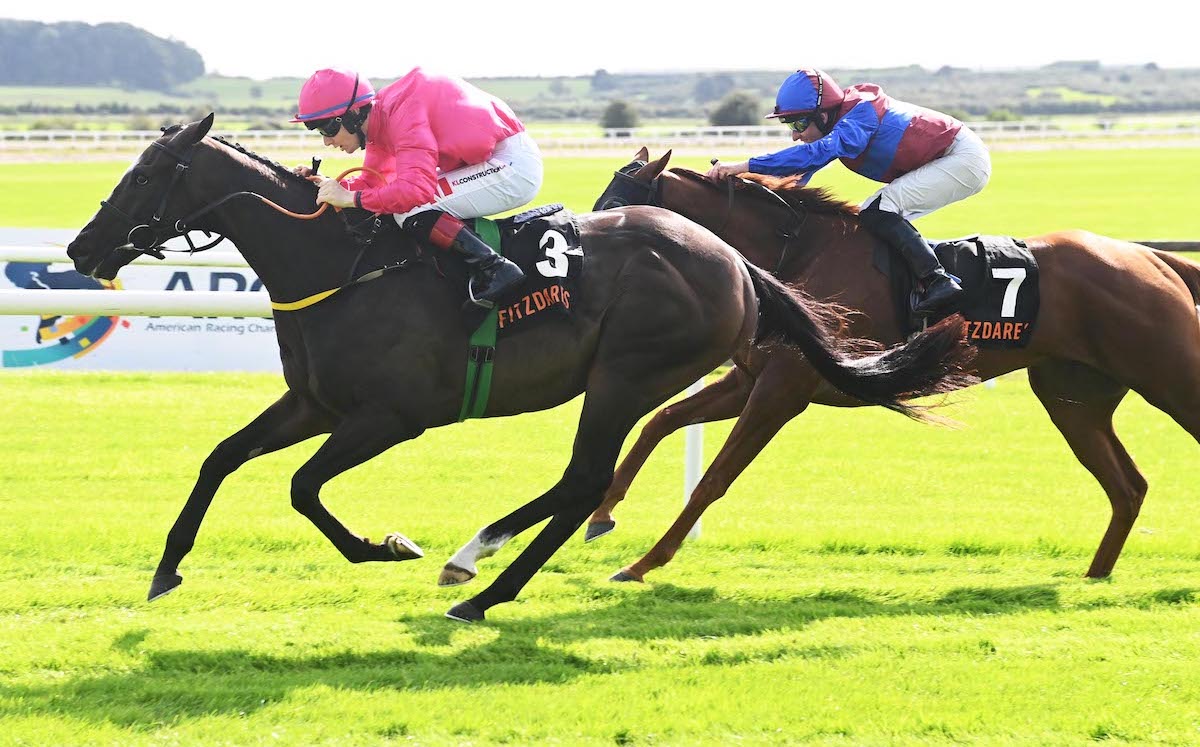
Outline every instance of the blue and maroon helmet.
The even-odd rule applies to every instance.
[[[836,110],[842,104],[845,94],[835,81],[824,72],[814,68],[801,68],[787,78],[781,85],[778,91],[774,111],[764,118],[785,118],[815,114],[815,112]]]

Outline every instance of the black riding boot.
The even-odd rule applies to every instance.
[[[459,219],[441,211],[432,210],[420,213],[405,220],[404,227],[438,248],[453,251],[463,257],[470,271],[471,277],[468,284],[468,293],[472,302],[484,308],[493,308],[498,298],[518,285],[524,278],[524,273],[516,264],[498,254]]]
[[[951,303],[963,291],[958,281],[943,268],[932,249],[912,224],[897,214],[877,208],[876,203],[860,211],[861,222],[876,236],[898,250],[923,285],[924,291],[914,308],[914,313],[924,316]]]

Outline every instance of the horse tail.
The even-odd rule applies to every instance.
[[[1185,258],[1176,253],[1155,249],[1150,249],[1155,255],[1172,269],[1183,281],[1188,288],[1195,304],[1200,305],[1200,264]]]
[[[977,378],[965,373],[974,357],[974,350],[965,343],[965,323],[961,316],[953,315],[906,342],[886,349],[871,341],[839,336],[846,323],[838,314],[850,311],[843,307],[819,302],[799,289],[786,285],[753,264],[745,262],[759,303],[759,320],[755,338],[756,344],[778,339],[798,347],[817,371],[829,382],[846,394],[871,404],[879,405],[917,419],[924,419],[923,409],[903,402],[914,397],[946,393],[978,382]]]

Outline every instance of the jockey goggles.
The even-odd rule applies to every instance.
[[[803,116],[801,117],[781,119],[781,123],[785,124],[790,130],[796,133],[801,133],[809,127],[813,120],[813,116]]]
[[[322,135],[326,137],[332,138],[337,136],[341,129],[343,121],[341,116],[320,120],[314,120],[305,122],[305,126],[310,130],[316,130]]]

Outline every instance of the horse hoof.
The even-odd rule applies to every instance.
[[[643,579],[630,573],[625,570],[622,570],[612,576],[609,580],[615,582],[637,582],[641,583]]]
[[[153,601],[169,593],[178,587],[182,582],[182,577],[177,574],[169,574],[167,575],[156,575],[153,580],[147,597],[147,601]]]
[[[468,583],[476,577],[476,572],[461,568],[452,564],[447,563],[441,571],[438,581],[439,587],[447,587],[456,586]]]
[[[444,616],[449,619],[470,624],[475,622],[484,620],[484,613],[469,601],[465,601],[456,605],[449,610]]]
[[[415,543],[403,535],[398,533],[390,533],[385,538],[384,543],[396,560],[405,560],[423,558],[424,554],[423,550]]]
[[[585,543],[590,542],[611,532],[614,530],[616,522],[612,520],[607,521],[601,521],[590,523],[587,526],[584,540]]]

